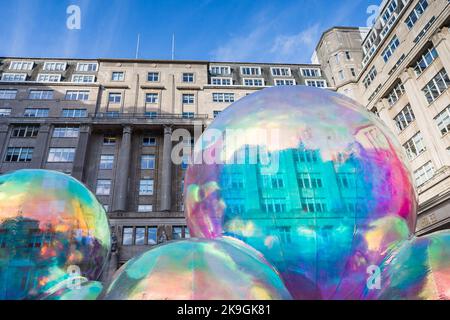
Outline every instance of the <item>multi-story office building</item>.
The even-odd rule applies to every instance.
[[[194,61],[111,60],[107,59],[89,60],[12,58],[1,58],[0,66],[0,173],[27,168],[41,168],[62,171],[82,181],[94,192],[106,208],[117,243],[111,270],[152,245],[170,240],[189,236],[183,212],[183,186],[185,163],[173,164],[170,153],[177,141],[172,141],[172,133],[177,129],[185,129],[194,137],[195,128],[201,132],[221,110],[246,95],[268,86],[305,84],[311,86],[328,87],[319,65],[235,63]],[[191,137],[182,143],[192,144]]]
[[[419,202],[418,233],[423,234],[431,231],[450,227],[450,134],[450,92],[448,88],[450,84],[448,73],[450,69],[450,2],[446,0],[386,0],[381,3],[380,12],[373,27],[361,34],[358,28],[332,28],[324,34],[316,49],[316,57],[324,67],[325,73],[330,83],[336,90],[357,100],[379,116],[398,137],[410,160],[410,166],[416,182]],[[352,53],[349,58],[345,55],[347,51]],[[340,65],[336,61],[345,61]]]

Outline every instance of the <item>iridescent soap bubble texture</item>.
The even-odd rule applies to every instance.
[[[113,281],[106,293],[104,299],[109,300],[269,300],[292,299],[277,273],[265,260],[260,253],[241,242],[234,239],[219,238],[215,240],[199,239],[192,239],[173,242],[156,247],[129,261],[115,274]]]
[[[78,284],[83,289],[88,280],[98,281],[108,258],[111,245],[110,230],[106,214],[102,206],[88,189],[74,178],[62,173],[43,170],[20,170],[0,176],[0,299],[41,299],[65,290],[67,292],[77,288],[70,287]],[[86,296],[80,292],[79,297]]]
[[[403,151],[394,136],[378,118],[352,100],[331,91],[311,87],[294,86],[269,88],[241,99],[222,112],[206,130],[195,146],[193,158],[185,176],[185,209],[191,236],[212,239],[223,236],[240,239],[262,253],[266,259],[276,267],[292,295],[298,299],[359,299],[366,288],[367,271],[370,266],[378,266],[388,254],[403,241],[409,239],[414,232],[416,215],[416,195]]]

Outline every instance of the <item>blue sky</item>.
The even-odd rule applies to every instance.
[[[332,26],[337,25],[365,26],[368,18],[367,8],[372,4],[379,4],[377,0],[157,0],[0,0],[0,56],[66,57],[95,58],[135,58],[137,33],[141,34],[140,58],[151,59],[170,59],[172,33],[176,35],[175,59],[194,60],[278,62],[308,63],[316,43],[323,31]],[[66,26],[67,15],[66,10],[70,4],[78,5],[81,9],[81,30],[69,30]]]

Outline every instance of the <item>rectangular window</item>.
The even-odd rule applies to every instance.
[[[375,66],[373,66],[368,73],[364,79],[363,78],[363,83],[366,89],[369,87],[376,77],[377,76],[377,72]]]
[[[434,167],[431,161],[429,161],[424,165],[414,172],[415,182],[416,180],[416,186],[419,187],[431,179],[434,175]]]
[[[57,162],[66,163],[73,162],[76,148],[50,148],[48,157],[47,161],[50,162]]]
[[[450,105],[449,105],[440,113],[436,116],[434,120],[435,120],[440,131],[443,136],[449,132],[450,132]]]
[[[59,74],[38,74],[37,81],[38,82],[50,83],[53,82],[60,82],[61,80],[61,75]]]
[[[105,135],[103,140],[103,144],[107,146],[113,146],[115,145],[117,140],[116,136],[106,135]]]
[[[388,95],[387,98],[389,105],[392,106],[396,103],[405,92],[405,90],[403,84],[400,82],[397,83],[397,84]]]
[[[22,82],[26,81],[27,75],[28,74],[22,73],[4,73],[3,72],[1,81],[8,82]]]
[[[43,108],[26,108],[24,112],[24,117],[40,117],[44,118],[49,116],[49,109]]]
[[[110,195],[111,191],[111,180],[99,180],[97,181],[96,194],[99,195]]]
[[[314,197],[316,198],[312,198],[304,197],[306,198],[301,198],[301,203],[302,209],[304,212],[311,213],[322,213],[327,211],[325,200],[324,198],[320,198]]]
[[[77,83],[94,83],[95,81],[95,76],[93,75],[77,75],[77,74],[72,76],[72,82]]]
[[[158,102],[158,95],[159,97],[158,93],[147,93],[146,96],[146,103],[153,104],[157,104]]]
[[[318,152],[315,150],[298,150],[298,151],[294,153],[294,160],[301,163],[314,163],[318,161]]]
[[[183,227],[181,226],[173,226],[172,229],[172,234],[173,240],[178,240],[183,238]]]
[[[282,198],[264,198],[263,201],[263,211],[267,213],[277,213],[286,212],[286,199]]]
[[[53,90],[31,90],[29,93],[29,99],[32,100],[52,100],[53,98]]]
[[[353,77],[356,77],[356,72],[354,68],[350,68],[350,71]]]
[[[9,69],[12,70],[32,70],[33,66],[34,66],[34,62],[24,61],[12,61],[10,64]]]
[[[114,81],[124,81],[124,72],[112,72],[112,75],[111,80]]]
[[[194,81],[194,74],[192,73],[183,73],[182,77],[182,81],[185,83],[193,83]]]
[[[143,205],[138,205],[138,212],[143,213],[148,212],[152,212],[153,210],[153,205],[149,204]]]
[[[213,93],[213,102],[227,103],[231,103],[235,101],[234,93]]]
[[[24,147],[9,147],[7,150],[6,156],[5,158],[5,162],[30,162],[32,159],[33,152],[34,148]]]
[[[146,170],[154,170],[155,168],[155,156],[153,155],[142,155],[141,158],[141,169]]]
[[[0,108],[0,117],[6,117],[11,115],[11,109],[9,108]]]
[[[150,245],[156,245],[157,243],[157,228],[156,226],[152,226],[147,228],[147,244]]]
[[[52,137],[55,138],[77,138],[79,135],[79,127],[75,126],[58,126],[54,128]]]
[[[306,80],[306,85],[309,86],[321,88],[325,88],[326,86],[326,81],[324,80]]]
[[[215,118],[222,112],[219,110],[214,110],[213,113],[213,117]]]
[[[65,62],[45,62],[44,65],[43,70],[48,71],[65,71],[67,66],[67,63]]]
[[[0,100],[12,100],[16,99],[17,91],[18,90],[13,90],[4,89],[0,90]]]
[[[39,125],[16,125],[18,126],[14,126],[12,133],[12,137],[28,138],[32,137],[36,137],[38,134],[39,129]]]
[[[344,80],[345,78],[343,70],[339,70],[338,73],[339,80]]]
[[[426,50],[416,62],[414,68],[416,75],[419,76],[428,66],[432,64],[434,60],[438,57],[438,53],[434,47],[431,47]]]
[[[404,130],[411,123],[415,120],[415,116],[409,104],[403,108],[400,112],[394,119],[396,125],[400,132]]]
[[[88,116],[87,111],[86,109],[63,109],[62,112],[62,117],[67,118],[84,118]]]
[[[145,245],[145,227],[136,227],[135,231],[136,233],[135,245]]]
[[[149,179],[142,179],[144,180],[140,180],[139,191],[139,195],[153,195],[154,181],[155,180]]]
[[[120,93],[109,93],[109,97],[108,99],[109,103],[120,103],[122,98],[122,94]]]
[[[305,77],[319,77],[321,76],[321,72],[320,69],[314,68],[313,69],[307,68],[301,68],[301,72],[304,78]]]
[[[398,40],[397,36],[394,36],[392,40],[390,41],[388,45],[382,53],[382,54],[383,59],[386,63],[392,55],[400,44],[399,40]]]
[[[425,147],[422,135],[420,131],[419,130],[412,138],[406,142],[403,146],[410,160],[412,160],[425,151]]]
[[[195,113],[193,112],[183,112],[182,114],[182,118],[187,119],[191,119],[195,118]]]
[[[154,137],[143,137],[143,141],[142,142],[143,146],[147,147],[152,146],[156,146],[156,138]]]
[[[349,51],[345,51],[345,54],[346,60],[351,60],[351,56]]]
[[[194,104],[194,94],[183,94],[182,97],[182,103],[185,104]]]
[[[264,79],[258,78],[245,78],[243,79],[244,83],[242,83],[246,86],[254,86],[259,87],[264,86]]]
[[[303,189],[318,189],[323,187],[323,183],[322,179],[319,174],[310,173],[304,173],[299,175],[298,180],[299,187]]]
[[[65,100],[76,101],[87,101],[89,98],[89,91],[73,91],[69,90],[66,92],[65,99]]]
[[[159,73],[157,72],[149,72],[147,76],[147,80],[150,82],[159,82]]]
[[[261,75],[261,68],[259,67],[254,67],[244,66],[240,68],[241,70],[241,74],[244,75]]]
[[[228,66],[211,66],[210,69],[210,73],[213,75],[230,75],[231,73],[231,68]]]
[[[129,246],[133,245],[133,227],[124,227],[123,230],[123,239],[122,244],[125,246]]]
[[[422,15],[428,6],[428,1],[426,0],[420,0],[419,2],[414,8],[409,15],[405,21],[405,23],[409,29],[413,29],[412,28],[417,21]]]
[[[291,69],[288,67],[271,67],[271,70],[272,76],[291,76]]]
[[[101,155],[100,160],[99,170],[112,170],[114,166],[114,155]]]
[[[83,72],[96,72],[98,68],[98,63],[78,63],[77,66],[76,71]]]
[[[232,85],[232,78],[214,77],[212,77],[211,80],[211,84],[213,85],[224,86],[228,86]]]
[[[293,79],[275,79],[275,85],[278,86],[291,86],[296,85],[295,80]]]
[[[441,69],[435,77],[430,81],[428,83],[422,90],[428,102],[431,103],[437,99],[444,91],[446,91],[450,84],[450,80],[445,69]]]

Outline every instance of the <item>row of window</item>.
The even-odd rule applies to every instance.
[[[29,100],[52,100],[54,96],[54,90],[30,90],[29,95]],[[89,91],[83,91],[67,90],[65,96],[65,100],[74,101],[85,101],[89,99]],[[0,89],[0,99],[9,100],[16,99],[17,94],[17,90],[13,89]]]
[[[168,240],[166,233],[162,234],[158,237],[158,226],[139,226],[137,227],[124,227],[123,230],[122,245],[126,246],[137,245],[155,245],[159,243],[164,242]],[[172,239],[176,240],[190,237],[189,230],[186,226],[172,226]]]
[[[27,74],[23,73],[3,73],[0,81],[7,82],[23,82],[27,80]],[[61,74],[44,74],[42,73],[37,75],[36,81],[46,83],[56,83],[61,82],[62,76]],[[76,74],[72,76],[72,83],[95,83],[95,75],[88,75]]]
[[[292,72],[290,67],[270,67],[271,75],[275,77],[284,77],[288,76],[288,77],[292,76]],[[241,75],[260,76],[262,75],[262,71],[261,67],[253,66],[241,66],[240,71]],[[232,74],[230,66],[210,66],[210,75],[216,75],[229,76]],[[321,77],[321,70],[318,68],[299,68],[300,72],[303,77]]]
[[[101,180],[97,180],[96,193],[96,195],[103,196],[108,196],[110,195],[112,190],[111,191],[112,180],[106,179],[99,179]],[[152,179],[142,179],[139,183],[139,195],[144,196],[149,196],[153,195],[154,191],[154,180]]]
[[[27,71],[32,70],[34,66],[34,62],[28,61],[11,61],[9,66],[9,70],[14,70],[16,71],[23,70]],[[65,71],[67,67],[67,62],[45,62],[43,68],[44,71]],[[96,72],[98,69],[98,63],[83,62],[78,64],[77,62],[76,71],[83,72]]]

